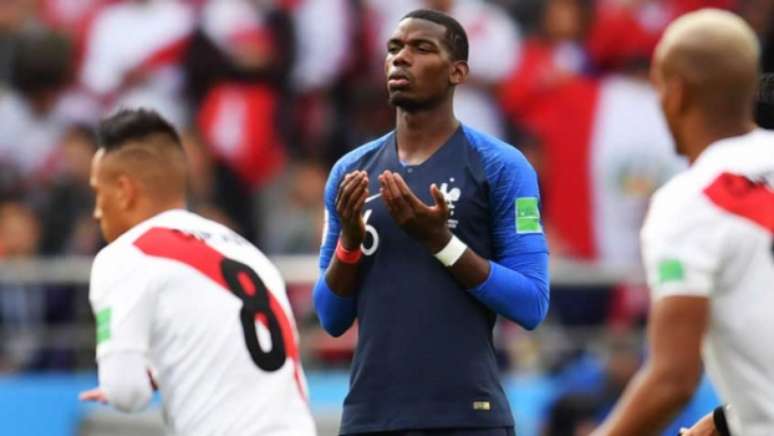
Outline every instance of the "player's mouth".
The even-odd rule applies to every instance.
[[[409,75],[405,73],[401,72],[393,72],[388,76],[387,85],[390,90],[397,90],[407,88],[411,84],[411,80]]]

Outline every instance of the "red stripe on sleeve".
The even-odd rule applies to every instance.
[[[749,220],[774,233],[774,191],[763,182],[756,182],[743,176],[726,172],[717,177],[704,191],[705,195],[717,206],[733,214]]]

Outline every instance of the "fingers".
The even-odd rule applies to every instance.
[[[79,393],[79,401],[93,401],[102,403],[107,405],[107,398],[101,388],[95,388],[90,390]]]
[[[437,186],[437,185],[433,183],[430,188],[431,194],[435,201],[435,205],[434,208],[444,216],[448,216],[448,205],[445,197],[443,193]]]
[[[352,184],[358,179],[359,173],[360,172],[357,171],[346,174],[344,178],[340,184],[337,194],[336,203],[336,207],[338,210],[341,206],[345,194],[351,191]]]
[[[365,184],[365,189],[363,189],[359,196],[356,197],[353,203],[353,211],[352,209],[353,216],[361,216],[365,205],[365,202],[369,195],[368,184]]]
[[[414,212],[413,208],[403,195],[391,172],[387,170],[379,176],[380,186],[380,190],[384,202],[389,212],[397,222],[401,223],[413,216]]]
[[[346,220],[352,219],[362,207],[360,199],[368,196],[368,177],[366,172],[362,171],[356,171],[348,174],[341,183],[338,195],[336,207],[341,219]]]
[[[401,195],[400,189],[398,187],[394,182],[393,173],[389,171],[385,171],[379,178],[381,185],[385,189],[385,194],[392,200],[397,200]]]
[[[343,204],[343,219],[352,219],[359,216],[364,204],[365,200],[369,193],[367,180],[365,180],[354,187],[348,199],[348,203]]]

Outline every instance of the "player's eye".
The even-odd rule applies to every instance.
[[[387,49],[388,53],[393,54],[394,54],[400,51],[400,46],[396,45],[389,45]]]
[[[416,50],[423,53],[429,53],[434,51],[434,47],[430,44],[424,43],[416,46]]]

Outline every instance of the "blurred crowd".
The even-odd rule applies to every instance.
[[[28,231],[13,237],[26,239],[23,250],[12,240],[0,240],[0,256],[93,254],[102,244],[90,216],[91,204],[88,185],[89,158],[96,146],[91,129],[100,118],[120,107],[146,106],[158,110],[182,131],[192,167],[191,207],[203,214],[229,224],[270,253],[314,253],[319,245],[322,216],[321,194],[329,166],[347,150],[392,128],[393,116],[385,102],[383,68],[385,42],[403,13],[421,7],[440,9],[458,18],[470,34],[471,79],[457,91],[456,113],[464,123],[512,142],[526,153],[541,175],[546,222],[553,254],[627,265],[637,263],[637,233],[650,192],[684,165],[672,152],[672,146],[647,77],[649,57],[665,25],[680,14],[705,5],[733,9],[743,15],[761,35],[768,63],[772,63],[770,36],[774,14],[770,0],[92,0],[7,0],[0,4],[0,192],[3,213],[0,228],[25,220]]]
[[[546,228],[553,255],[620,266],[639,265],[638,235],[650,194],[686,164],[676,155],[647,73],[651,54],[666,24],[685,12],[708,6],[737,10],[759,33],[764,53],[763,71],[774,71],[774,0],[10,0],[0,1],[0,259],[93,254],[104,244],[91,217],[93,202],[89,186],[90,159],[96,148],[93,128],[100,118],[120,107],[150,107],[160,112],[180,129],[191,166],[190,208],[232,227],[270,254],[315,254],[319,247],[323,217],[323,190],[329,167],[346,151],[393,128],[394,114],[386,103],[383,67],[387,39],[403,13],[422,7],[443,10],[460,20],[469,35],[471,77],[456,93],[457,117],[466,124],[505,139],[521,149],[539,172]],[[86,315],[65,288],[0,285],[0,324],[5,332],[0,350],[0,370],[73,367],[73,356],[39,343],[41,335],[24,335],[29,325],[55,326]],[[555,287],[552,291],[552,319],[569,326],[605,323],[615,326],[641,323],[647,304],[647,293],[633,285],[611,287]],[[337,361],[352,351],[318,332],[309,341],[318,357]],[[514,329],[505,328],[500,334],[515,345],[518,364],[527,368],[532,351]],[[634,371],[628,359],[637,346],[631,345],[618,361],[618,369],[605,372],[617,380]],[[761,125],[774,128],[773,108],[761,105],[756,109]],[[301,321],[312,316],[307,291],[296,305]],[[570,398],[562,406],[573,416],[575,403],[587,408],[588,402]]]

